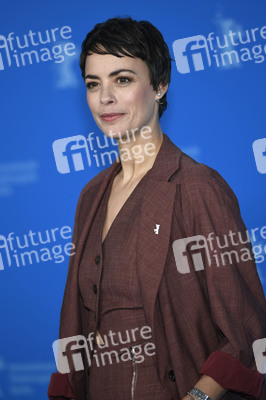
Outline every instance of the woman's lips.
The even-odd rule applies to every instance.
[[[100,116],[103,121],[107,122],[111,122],[123,116],[125,114],[123,113],[104,113],[106,114],[101,114]]]

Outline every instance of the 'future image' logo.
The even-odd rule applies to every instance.
[[[191,272],[190,265],[191,260],[195,271],[199,271],[204,270],[203,256],[202,253],[203,251],[206,256],[208,261],[208,265],[211,265],[211,261],[206,238],[202,235],[196,235],[196,236],[175,240],[172,245],[177,268],[178,272],[185,274]]]
[[[266,372],[266,338],[261,338],[263,339],[259,339],[253,342],[253,350],[255,358],[257,370],[262,374],[265,374]]]
[[[84,369],[85,361],[84,357],[86,357],[88,361],[90,358],[89,350],[85,336],[80,335],[69,337],[70,338],[56,340],[53,344],[53,349],[57,365],[58,371],[63,374],[68,373],[72,370],[79,371]]]
[[[14,266],[18,267],[22,267],[30,265],[38,264],[42,262],[54,261],[56,264],[64,262],[66,257],[74,255],[74,251],[75,247],[74,243],[69,242],[62,244],[61,239],[66,240],[72,238],[72,229],[68,226],[64,226],[62,227],[57,227],[49,229],[45,229],[45,231],[33,231],[30,229],[27,233],[20,235],[16,235],[15,232],[9,232],[9,234],[5,236],[0,233],[0,271],[4,271],[8,267]]]
[[[266,138],[262,138],[264,139],[259,139],[254,141],[252,145],[257,169],[259,173],[264,174],[266,173]]]
[[[71,137],[59,139],[53,142],[53,145],[52,145],[58,172],[62,174],[70,173],[72,171],[77,171],[84,170],[86,167],[91,165],[91,160],[87,142],[86,138],[82,135],[77,135]]]
[[[204,70],[211,67],[223,67],[227,68],[232,66],[236,67],[247,62],[261,63],[265,61],[266,57],[266,48],[265,44],[266,36],[266,25],[260,28],[258,27],[251,29],[247,29],[244,31],[234,31],[231,29],[227,32],[221,35],[215,35],[215,32],[210,32],[207,36],[198,35],[175,40],[173,43],[173,49],[178,72],[182,74],[186,74]]]
[[[70,26],[64,26],[35,32],[30,29],[28,32],[22,35],[16,35],[15,32],[9,32],[6,36],[0,33],[0,71],[4,70],[8,67],[14,67],[18,68],[46,62],[62,63],[65,59],[66,56],[74,56],[76,53],[75,44],[69,41],[72,37],[72,30]]]
[[[173,49],[176,60],[177,69],[180,73],[185,74],[194,71],[198,71],[202,70],[207,66],[211,66],[211,61],[209,52],[207,42],[205,37],[201,35],[176,40],[173,44]]]

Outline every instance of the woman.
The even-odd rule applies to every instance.
[[[70,264],[61,314],[58,369],[62,374],[53,374],[48,393],[50,399],[68,398],[97,400],[102,399],[166,400],[173,399],[199,400],[236,399],[250,397],[265,398],[264,377],[256,371],[251,343],[266,336],[265,317],[266,305],[244,224],[241,217],[237,200],[229,186],[216,171],[190,158],[174,145],[161,129],[159,119],[167,106],[166,95],[170,80],[171,62],[168,48],[158,30],[148,21],[135,21],[130,18],[113,18],[94,27],[83,42],[80,63],[83,78],[87,87],[87,102],[97,125],[107,137],[117,139],[119,159],[89,182],[81,193],[76,212],[73,239],[77,251]],[[232,257],[232,251],[242,254],[244,249],[245,258]],[[220,253],[226,247],[227,253]]]

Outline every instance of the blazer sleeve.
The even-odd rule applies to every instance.
[[[48,396],[49,400],[59,400],[74,399],[74,394],[71,386],[68,379],[68,375],[66,374],[61,374],[57,372],[52,374],[50,382],[48,389]]]
[[[245,393],[258,399],[264,382],[264,376],[256,371],[255,360],[252,345],[256,339],[266,338],[266,303],[261,283],[257,271],[251,244],[247,235],[247,230],[241,216],[237,198],[229,186],[217,172],[207,167],[207,173],[203,166],[203,173],[188,178],[183,186],[183,199],[182,203],[186,236],[193,236],[200,235],[206,243],[205,251],[201,253],[203,260],[206,289],[206,294],[213,322],[224,339],[223,345],[211,354],[202,367],[200,373],[208,375],[226,389]]]

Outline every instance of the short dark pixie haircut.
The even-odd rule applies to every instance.
[[[82,50],[80,56],[80,66],[83,78],[85,80],[85,65],[87,56],[93,53],[102,54],[111,54],[118,57],[127,56],[141,59],[145,62],[148,68],[150,77],[150,82],[154,90],[157,91],[160,84],[170,84],[171,66],[171,59],[168,47],[164,40],[162,35],[158,29],[153,26],[150,22],[144,20],[140,21],[136,21],[129,17],[117,17],[109,19],[105,22],[96,24],[93,29],[87,35],[82,44]],[[159,119],[167,107],[166,94],[160,99],[159,108]]]

